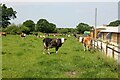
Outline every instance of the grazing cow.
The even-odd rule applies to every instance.
[[[66,39],[64,38],[44,38],[43,42],[44,44],[44,49],[43,54],[45,50],[48,50],[48,54],[50,54],[49,49],[50,48],[55,48],[56,49],[56,53],[58,53],[59,46],[60,48]]]
[[[91,39],[90,35],[88,35],[82,39],[82,41],[84,48],[84,52],[86,50],[90,50],[92,45],[92,37]]]
[[[26,34],[25,33],[21,33],[20,36],[21,37],[26,37]]]
[[[75,34],[74,34],[73,33],[74,37],[78,36]]]
[[[38,35],[38,33],[33,34],[37,37]]]
[[[74,34],[74,37],[79,40],[79,36],[80,37],[78,34]]]
[[[0,32],[0,36],[6,36],[8,34],[5,32]]]
[[[38,35],[40,36],[37,36],[37,38],[45,38],[44,34],[42,37],[42,35]]]
[[[67,35],[67,37],[71,37],[71,35]]]

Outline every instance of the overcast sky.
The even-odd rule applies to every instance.
[[[97,26],[102,26],[103,24],[107,24],[112,21],[114,21],[118,19],[118,0],[89,0],[89,3],[88,0],[84,0],[84,3],[83,0],[79,1],[80,0],[74,0],[74,3],[73,0],[63,0],[65,1],[57,0],[51,0],[51,2],[47,0],[29,0],[31,1],[26,0],[22,1],[24,0],[5,0],[1,2],[4,3],[5,3],[7,7],[12,7],[16,12],[17,10],[17,18],[11,21],[11,22],[16,24],[20,24],[27,20],[32,20],[36,23],[39,19],[46,19],[50,22],[56,24],[57,27],[70,27],[74,28],[80,23],[86,23],[90,25],[95,25],[95,8],[97,8]]]
[[[118,2],[120,0],[0,0],[3,2]]]

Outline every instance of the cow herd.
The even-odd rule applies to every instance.
[[[43,41],[44,48],[43,53],[44,55],[46,50],[48,54],[50,54],[49,49],[51,48],[55,48],[57,54],[58,52],[58,50],[67,39],[63,38],[44,38]],[[84,37],[78,37],[81,38],[81,43],[83,44],[84,50],[85,51],[87,51],[91,49],[92,47],[92,41],[93,41],[91,37],[89,36],[91,35],[88,35]],[[75,37],[77,37],[76,35]]]
[[[50,53],[49,49],[51,48],[55,48],[56,53],[58,53],[58,50],[67,39],[65,38],[46,38],[46,36],[38,35],[40,36],[36,35],[37,38],[43,38],[43,46],[44,50],[43,48],[43,54],[45,54],[46,50],[49,55]],[[91,49],[92,43],[92,37],[91,39],[90,35],[84,36],[86,37],[81,37],[75,34],[74,36],[73,34],[74,37],[82,39],[79,41],[83,44],[84,50],[84,51],[89,50]],[[22,39],[26,37],[26,34],[24,33],[20,33],[20,36]],[[5,32],[1,32],[0,35],[1,36],[6,36],[6,33]],[[71,37],[69,36],[71,35],[67,36],[67,37]]]

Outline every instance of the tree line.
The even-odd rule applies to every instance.
[[[10,23],[10,20],[13,19],[17,18],[16,14],[18,13],[12,9],[14,8],[9,7],[11,8],[9,8],[4,4],[0,4],[0,17],[1,15],[0,19],[0,23],[1,31],[2,31],[12,34],[18,34],[22,32],[27,33],[25,34],[30,34],[31,32],[35,32],[50,33],[61,33],[65,34],[72,33],[79,33],[83,34],[85,30],[86,31],[90,31],[93,27],[88,25],[89,24],[83,23],[79,23],[77,26],[76,24],[76,28],[57,28],[56,24],[50,22],[45,19],[39,19],[35,25],[34,21],[30,20],[27,20],[21,24],[17,25],[13,24]],[[115,20],[117,21],[109,22],[111,23],[107,26],[116,26],[120,25],[120,20]]]

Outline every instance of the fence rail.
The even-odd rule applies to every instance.
[[[118,57],[120,54],[120,49],[118,47],[112,46],[111,45],[107,43],[103,43],[102,41],[94,40],[93,43],[93,47],[98,49],[105,53],[107,55],[113,54],[112,55],[112,57],[116,59],[118,59]],[[117,56],[115,57],[116,54],[114,53],[117,53]],[[117,47],[117,51],[116,49]],[[111,50],[113,51],[110,51]]]

